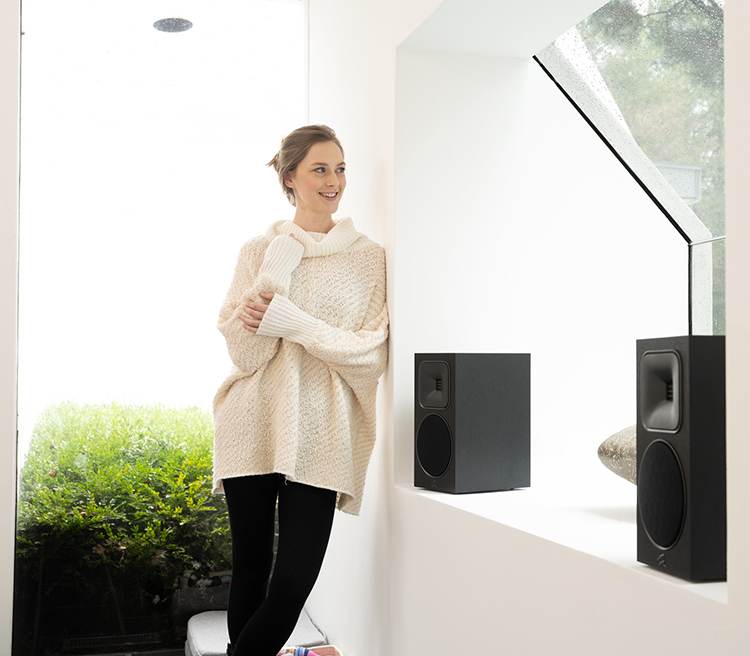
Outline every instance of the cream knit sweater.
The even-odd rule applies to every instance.
[[[281,473],[290,480],[338,491],[337,508],[351,514],[359,514],[367,469],[375,438],[375,403],[377,384],[387,362],[388,314],[386,304],[384,249],[356,231],[351,219],[341,219],[327,235],[308,233],[289,220],[272,224],[265,236],[251,240],[242,248],[229,292],[221,309],[218,327],[224,335],[234,367],[214,398],[215,447],[214,452],[214,492],[223,493],[222,479],[253,474]],[[275,292],[256,335],[245,329],[239,315],[248,298],[260,303],[260,292]]]

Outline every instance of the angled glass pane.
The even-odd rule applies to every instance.
[[[724,143],[723,4],[708,0],[692,2],[672,0],[617,0],[609,3],[577,26],[581,38],[591,54],[631,133],[641,148],[714,236],[724,235]]]
[[[717,238],[705,242],[695,243],[690,246],[690,266],[691,296],[693,300],[691,306],[691,317],[692,333],[702,335],[725,335],[724,271],[725,267],[725,238]]]
[[[690,245],[724,236],[723,0],[613,0],[537,54],[537,60]],[[695,335],[723,331],[723,321],[714,319],[714,307],[720,316],[724,303],[723,260],[718,254],[721,249],[696,250],[690,276],[704,275],[702,281],[691,277],[691,319]],[[710,265],[696,263],[708,252],[715,254]]]

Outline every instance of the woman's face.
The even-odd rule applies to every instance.
[[[298,211],[309,212],[318,215],[331,215],[337,211],[341,197],[346,186],[345,165],[341,151],[334,141],[316,143],[312,146],[303,160],[284,182],[294,191]]]

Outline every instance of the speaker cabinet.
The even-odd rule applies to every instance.
[[[637,341],[637,404],[638,408],[637,439],[638,510],[637,515],[637,560],[689,581],[726,580],[725,347],[724,336],[685,336]]]
[[[414,486],[452,493],[462,493],[505,490],[530,486],[530,354],[474,354],[453,353],[449,354],[415,354],[415,431]]]

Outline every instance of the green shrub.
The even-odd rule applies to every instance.
[[[56,589],[104,596],[128,592],[115,604],[151,606],[164,602],[174,590],[187,585],[207,585],[209,571],[230,569],[229,525],[223,496],[211,495],[213,430],[210,414],[198,409],[171,409],[155,406],[96,405],[84,406],[66,403],[48,408],[36,424],[20,478],[17,542],[17,576],[47,597]]]

